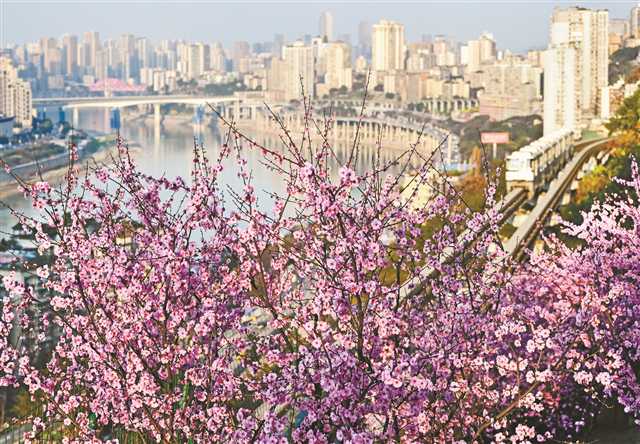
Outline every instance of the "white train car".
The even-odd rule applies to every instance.
[[[534,196],[550,182],[571,158],[573,154],[573,142],[576,134],[573,129],[564,128],[543,137],[512,153],[506,158],[506,179],[508,192],[516,188],[525,188],[530,198]]]

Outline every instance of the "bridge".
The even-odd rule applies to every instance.
[[[547,181],[548,191],[537,198],[536,204],[524,222],[518,227],[514,233],[504,244],[504,250],[508,257],[519,262],[525,259],[527,250],[537,238],[540,232],[558,206],[572,189],[586,163],[598,152],[606,148],[611,138],[603,138],[595,141],[579,143],[577,150],[567,163],[552,176],[545,176],[543,180]],[[503,198],[494,208],[499,217],[498,223],[503,224],[520,209],[525,202],[532,197],[530,187],[520,186],[511,188]],[[432,267],[425,267],[414,277],[403,284],[400,290],[402,298],[417,294],[425,290],[429,281],[438,275],[439,271]],[[446,247],[440,263],[445,264],[451,263],[460,252],[464,253],[469,245],[476,241],[480,233],[490,227],[484,225],[472,233],[468,228],[457,238],[462,240],[458,248]],[[558,156],[564,156],[568,152],[573,153],[574,149],[564,145],[567,140],[560,138],[549,145]],[[558,146],[563,146],[564,150],[556,150]],[[549,163],[554,160],[549,156]]]
[[[470,108],[475,108],[479,106],[479,102],[477,99],[457,98],[448,99],[442,98],[429,98],[421,101],[424,105],[427,112],[432,113],[448,113],[454,111],[459,111]]]
[[[125,96],[97,97],[68,97],[46,98],[37,98],[33,99],[33,107],[59,106],[66,108],[112,108],[117,107],[121,108],[125,107],[143,105],[184,104],[199,106],[204,105],[208,103],[217,104],[241,102],[241,98],[234,96],[205,96],[183,95],[153,95],[149,96],[137,95],[129,95]]]
[[[571,186],[577,178],[585,163],[596,153],[606,147],[611,138],[604,138],[587,144],[577,153],[571,159],[566,165],[549,184],[549,189],[545,194],[539,197],[536,205],[526,219],[504,245],[506,253],[517,260],[521,260],[525,257],[527,248],[534,242],[546,222],[551,216],[566,194],[571,191]]]
[[[332,125],[331,131],[327,135],[334,145],[346,141],[353,143],[357,135],[359,141],[368,146],[376,146],[378,142],[385,148],[406,149],[413,145],[428,157],[435,149],[442,149],[442,160],[439,156],[433,160],[449,164],[458,159],[459,137],[446,129],[427,122],[422,122],[416,118],[408,118],[403,116],[393,117],[375,117],[371,116],[355,117],[333,115],[330,120]],[[259,111],[250,122],[250,130],[266,133],[281,133],[281,127],[271,117],[269,113]],[[305,121],[301,113],[295,110],[290,110],[283,109],[279,114],[280,121],[291,133],[302,134],[305,130]],[[309,137],[317,140],[323,137],[312,127],[309,132]],[[313,115],[314,120],[322,127],[325,116],[319,115]],[[239,121],[241,125],[248,122]]]
[[[33,106],[38,108],[59,107],[73,110],[73,118],[72,122],[74,127],[78,126],[80,109],[109,109],[148,105],[152,105],[154,109],[154,116],[158,129],[161,121],[161,105],[170,104],[182,104],[191,105],[195,108],[208,105],[214,106],[228,120],[252,118],[256,114],[256,110],[264,106],[262,102],[256,99],[236,96],[205,96],[183,95],[170,95],[134,96],[95,97],[74,97],[40,98],[33,99]]]

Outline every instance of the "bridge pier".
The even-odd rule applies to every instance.
[[[108,133],[109,133],[111,129],[110,120],[110,109],[108,108],[104,108],[103,117],[103,121],[104,131]]]
[[[154,132],[158,132],[159,134],[161,122],[162,115],[161,117],[161,105],[159,104],[154,104]]]
[[[79,109],[76,107],[74,107],[72,113],[72,126],[77,129],[79,125]]]

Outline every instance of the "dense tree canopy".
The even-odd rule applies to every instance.
[[[548,253],[536,256],[526,265],[512,264],[499,248],[493,186],[487,186],[486,207],[478,211],[468,210],[454,188],[446,185],[425,206],[412,205],[414,194],[401,201],[400,178],[384,163],[360,175],[354,171],[355,152],[338,166],[328,143],[317,146],[283,133],[290,146],[284,152],[258,146],[233,130],[213,161],[197,147],[190,181],[150,177],[138,171],[121,139],[116,163],[101,167],[85,178],[71,167],[65,185],[55,189],[41,181],[26,188],[42,219],[18,215],[23,226],[33,232],[40,251],[52,253],[52,263],[34,269],[44,290],[22,284],[17,275],[6,276],[0,339],[0,381],[4,386],[24,387],[44,408],[32,421],[35,436],[53,430],[76,442],[131,436],[158,442],[538,442],[571,438],[585,428],[605,404],[618,403],[637,416],[640,393],[637,378],[639,351],[640,209],[624,199],[596,204],[581,225],[567,226],[569,234],[585,240],[585,247],[573,251],[552,242]],[[283,196],[255,191],[245,158],[246,150],[258,150],[287,187]],[[243,187],[226,191],[220,173],[234,161]],[[57,332],[55,344],[42,367],[33,358],[33,351],[49,343],[48,330],[52,325]],[[30,307],[45,297],[51,309],[35,318]],[[426,157],[414,180],[425,182],[433,165]],[[425,155],[412,147],[395,161],[401,164]],[[640,191],[640,176],[635,166],[626,189]]]

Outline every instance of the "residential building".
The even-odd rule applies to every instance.
[[[317,85],[318,88],[317,95],[321,97],[325,94],[329,93],[331,89],[338,89],[345,86],[350,91],[352,87],[351,46],[344,42],[330,42],[323,51],[324,68],[325,70],[323,82]]]
[[[78,37],[74,35],[64,35],[62,41],[63,39],[63,48],[64,70],[64,74],[70,78],[76,78],[78,74]]]
[[[404,70],[405,66],[405,31],[403,25],[392,21],[382,20],[373,26],[372,39],[372,69],[378,71],[383,71]]]
[[[630,28],[630,36],[635,39],[640,39],[640,5],[631,8],[629,28]]]
[[[10,59],[3,57],[0,60],[0,113],[5,117],[15,117],[15,122],[25,128],[31,127],[32,121],[32,102],[31,89],[29,83],[19,78],[17,69],[13,65]]]
[[[550,44],[544,58],[545,75],[544,134],[549,133],[563,127],[575,127],[586,124],[591,119],[603,117],[607,110],[602,105],[608,83],[608,56],[609,50],[608,33],[609,16],[607,10],[593,10],[576,7],[563,9],[555,8],[551,24]]]
[[[487,33],[483,33],[478,40],[469,40],[465,49],[460,52],[464,52],[464,56],[461,56],[467,66],[467,72],[479,71],[481,64],[494,61],[497,59],[496,44],[492,34]]]
[[[292,44],[284,46],[283,51],[283,58],[285,65],[284,100],[301,100],[303,96],[311,97],[315,96],[314,86],[315,80],[315,60],[312,46],[303,44],[305,42],[298,41]]]
[[[333,26],[333,16],[331,12],[325,10],[320,17],[319,24],[319,36],[325,41],[329,42],[333,40],[334,36],[333,31],[334,33]]]

